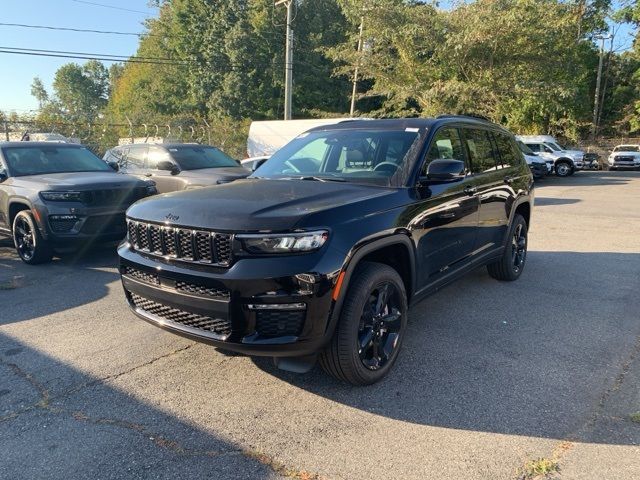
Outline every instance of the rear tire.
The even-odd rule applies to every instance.
[[[513,281],[518,279],[525,267],[527,252],[528,229],[526,221],[522,215],[516,213],[509,231],[508,242],[501,258],[497,261],[487,265],[487,269],[490,276],[501,281]]]
[[[14,245],[18,254],[23,262],[32,265],[50,262],[53,256],[53,251],[49,243],[42,237],[33,217],[33,214],[28,210],[19,211],[14,219],[12,227]]]
[[[406,291],[402,280],[396,270],[384,264],[369,262],[365,262],[358,266],[354,273],[348,289],[336,330],[329,344],[319,356],[319,361],[323,369],[335,378],[354,385],[369,385],[381,380],[391,369],[397,358],[406,329],[408,309]]]

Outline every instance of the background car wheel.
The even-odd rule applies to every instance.
[[[394,364],[401,346],[407,323],[408,308],[405,287],[398,273],[392,268],[384,264],[365,262],[357,267],[351,281],[336,330],[330,343],[320,355],[319,361],[325,371],[336,378],[355,385],[367,385],[377,382],[387,374]]]
[[[52,249],[48,242],[42,238],[34,220],[31,212],[27,210],[23,210],[18,213],[14,219],[12,228],[14,244],[18,254],[23,261],[28,264],[38,264],[47,262],[51,260],[53,255]]]
[[[556,175],[560,177],[566,177],[572,174],[572,170],[571,165],[569,162],[563,161],[561,161],[557,163],[555,167]]]
[[[527,253],[528,227],[525,219],[519,214],[515,214],[509,233],[509,240],[502,257],[497,261],[487,265],[488,272],[490,276],[498,280],[505,281],[513,281],[519,278],[525,266]]]

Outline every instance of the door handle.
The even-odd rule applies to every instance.
[[[476,194],[478,190],[477,187],[473,186],[468,186],[463,190],[464,192],[464,193],[470,196],[472,196]]]

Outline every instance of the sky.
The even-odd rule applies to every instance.
[[[146,0],[86,0],[86,2],[78,0],[0,0],[0,23],[14,23],[131,32],[144,32],[144,19],[158,15],[158,9],[149,7]],[[4,26],[0,25],[0,47],[12,47],[94,53],[129,56],[136,52],[139,37],[42,30]],[[70,62],[84,63],[84,60],[8,54],[0,53],[0,70],[3,74],[0,80],[0,110],[6,112],[14,110],[21,114],[30,109],[38,109],[37,101],[30,95],[30,87],[34,76],[40,76],[49,92],[56,70],[61,66]],[[95,3],[137,11],[141,13],[94,5]]]
[[[158,15],[157,8],[149,7],[147,0],[0,0],[0,23],[12,23],[129,32],[144,32],[144,19]],[[45,30],[13,27],[0,25],[0,47],[10,47],[53,50],[129,56],[136,52],[139,37]],[[49,92],[56,69],[68,62],[84,63],[82,60],[0,53],[0,69],[3,73],[0,83],[0,111],[25,113],[38,107],[37,102],[30,94],[30,86],[35,76],[40,76]],[[623,26],[616,36],[614,47],[618,51],[630,48],[632,40],[632,29],[628,26]],[[452,1],[440,1],[441,8],[451,7]]]

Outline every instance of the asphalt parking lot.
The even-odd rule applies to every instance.
[[[528,462],[546,458],[556,471],[548,476],[564,479],[640,479],[640,426],[630,415],[640,411],[640,172],[581,172],[567,179],[551,177],[539,183],[531,230],[528,263],[520,281],[508,284],[493,281],[482,269],[412,307],[408,336],[391,377],[372,387],[354,388],[331,379],[318,368],[304,376],[277,371],[270,361],[228,355],[159,330],[134,317],[127,309],[115,269],[116,257],[111,246],[37,267],[24,266],[14,255],[9,241],[0,240],[0,477],[9,479],[164,478],[494,479],[520,479]]]

